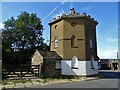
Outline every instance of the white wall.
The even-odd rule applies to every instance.
[[[91,75],[98,74],[98,62],[97,61],[93,61],[93,67],[96,69],[91,69],[91,63],[92,62],[88,61],[86,63],[86,75]]]
[[[93,61],[93,65],[95,69],[91,69],[91,62],[89,61],[78,61],[78,69],[72,69],[71,66],[71,60],[62,60],[61,65],[62,71],[61,69],[61,74],[64,75],[89,75],[98,74],[98,65],[97,61]]]

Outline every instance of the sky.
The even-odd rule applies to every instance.
[[[4,27],[2,23],[8,19],[13,16],[16,18],[22,11],[26,11],[29,13],[36,13],[39,18],[41,18],[44,29],[43,34],[44,39],[45,37],[45,42],[49,43],[50,33],[50,29],[48,23],[55,17],[64,13],[67,14],[69,13],[69,9],[72,8],[74,8],[76,12],[81,14],[85,12],[88,16],[89,15],[99,22],[96,28],[97,36],[97,50],[98,56],[102,59],[115,59],[117,58],[118,46],[118,3],[116,2],[66,2],[65,0],[62,2],[2,2],[2,19],[0,22],[0,29]]]

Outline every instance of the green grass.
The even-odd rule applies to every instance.
[[[61,77],[51,78],[44,78],[41,80],[37,79],[39,80],[35,80],[35,82],[38,82],[40,84],[47,84],[48,83],[49,84],[52,80],[52,82],[56,81],[54,82],[61,80],[65,81],[63,80],[67,81],[71,81],[78,80],[82,77],[76,76],[59,76]],[[33,81],[30,79],[18,79],[16,80],[3,80],[2,83],[3,85],[7,85],[9,83],[7,82],[12,82],[13,86],[14,87],[15,87],[17,83],[21,83],[25,86],[26,81],[27,82],[32,84],[33,85],[34,85]]]
[[[2,87],[2,89],[0,90],[6,90],[6,87]]]
[[[37,83],[38,81],[39,85],[41,81],[40,80],[36,80]]]
[[[2,83],[3,85],[7,85],[8,83],[9,82],[13,82],[11,83],[15,86],[12,87],[15,87],[17,83],[22,83],[23,85],[27,82],[29,82],[33,84],[32,81],[33,80],[27,79],[19,79],[17,80],[3,80]]]
[[[22,79],[19,81],[23,84],[24,84],[29,80],[23,79]]]
[[[45,84],[49,81],[46,79],[45,79],[41,82]]]
[[[15,88],[16,86],[17,80],[12,80],[12,82],[14,86]]]
[[[30,79],[27,81],[29,82],[33,85],[34,85],[32,80]]]
[[[3,85],[7,85],[8,80],[7,82],[7,80],[3,80],[2,83]]]

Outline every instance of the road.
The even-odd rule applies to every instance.
[[[50,85],[44,86],[35,86],[31,88],[118,88],[118,79],[100,79],[98,80],[84,81],[76,82],[61,84]]]
[[[104,78],[96,80],[86,81],[75,82],[63,84],[50,85],[44,86],[36,86],[32,88],[118,88],[118,84],[120,84],[120,72],[116,71],[106,70],[101,70],[103,71],[99,71],[99,74],[103,76],[104,76]]]

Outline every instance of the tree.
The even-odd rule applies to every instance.
[[[42,43],[44,44],[40,44],[42,45],[35,48],[38,49],[40,52],[40,50],[43,51],[50,51],[50,46],[45,43]]]
[[[43,44],[43,40],[44,40],[42,36],[43,29],[43,25],[40,23],[42,23],[40,18],[35,14],[34,13],[30,14],[26,12],[21,12],[21,13],[17,18],[16,20],[14,17],[12,17],[6,21],[4,23],[4,28],[2,34],[3,39],[2,42],[3,40],[2,47],[3,45],[3,49],[6,53],[6,51],[10,52],[13,51],[17,50],[15,51],[21,51],[20,56],[24,55],[26,53],[23,51],[28,50],[32,50],[36,47],[41,46],[39,45]]]
[[[15,18],[14,20],[14,17],[11,17],[11,19],[9,19],[5,22],[4,23],[5,28],[2,35],[3,35],[3,40],[6,40],[8,44],[9,41],[9,43],[11,48],[14,48],[19,50],[23,50],[35,47],[36,46],[40,46],[43,42],[42,34],[43,28],[43,26],[42,26],[40,18],[38,18],[36,14],[32,13],[33,14],[30,14],[26,12],[21,12],[21,13],[16,20]]]

